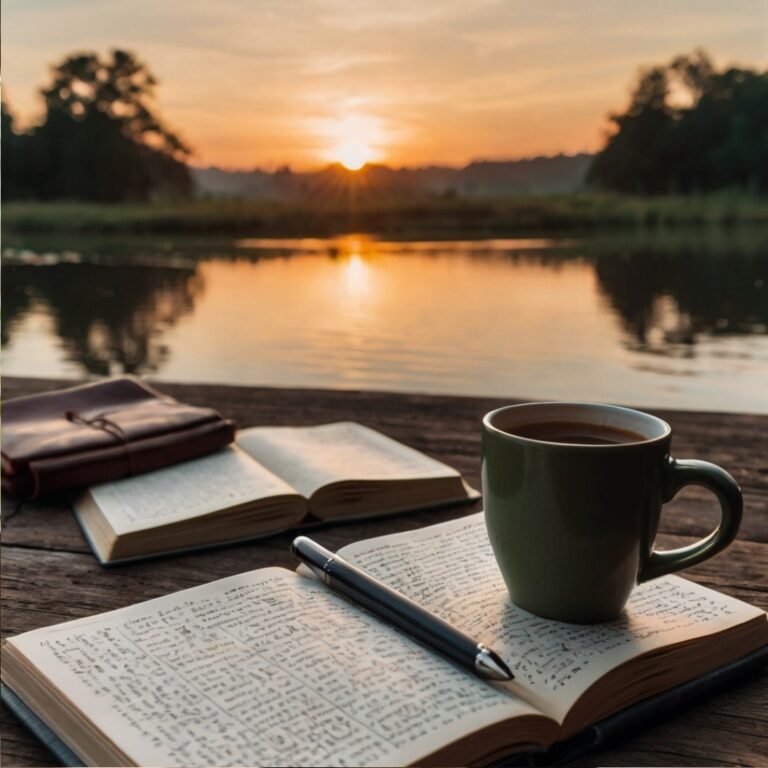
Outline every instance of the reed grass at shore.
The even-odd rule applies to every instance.
[[[443,198],[330,204],[253,200],[201,200],[185,202],[111,205],[80,203],[15,202],[3,206],[2,226],[4,233],[98,233],[237,234],[323,236],[352,231],[397,236],[436,234],[447,236],[463,233],[477,235],[527,232],[535,230],[572,231],[611,228],[640,228],[751,225],[768,225],[768,199],[741,195],[721,194],[697,197],[663,197],[647,198],[592,194],[471,200]]]

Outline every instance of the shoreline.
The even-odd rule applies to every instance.
[[[12,202],[2,205],[2,236],[55,233],[78,234],[133,234],[325,237],[352,233],[404,238],[426,236],[449,239],[461,234],[477,237],[529,234],[533,232],[584,233],[605,230],[631,231],[682,230],[703,227],[723,228],[768,225],[768,199],[724,193],[699,197],[659,197],[647,198],[592,194],[540,197],[515,197],[499,199],[423,199],[329,204],[264,200],[225,199],[114,205],[67,202]]]
[[[347,386],[304,383],[277,384],[266,382],[233,381],[214,378],[195,378],[182,380],[165,378],[159,371],[135,374],[159,388],[214,389],[240,398],[247,392],[257,391],[263,395],[292,398],[305,401],[329,395],[374,401],[386,398],[398,398],[405,402],[433,398],[453,401],[458,404],[469,404],[473,401],[502,401],[506,403],[545,402],[554,398],[540,395],[518,394],[512,396],[500,393],[459,392],[439,389],[403,389],[353,385]],[[608,399],[607,404],[649,412],[676,413],[683,415],[705,414],[712,418],[725,421],[731,418],[752,419],[768,418],[768,408],[761,409],[739,408],[735,402],[720,402],[715,406],[681,404],[671,399],[667,401],[631,401]],[[84,373],[69,375],[63,372],[52,376],[21,373],[11,373],[2,377],[12,391],[22,388],[38,393],[104,380],[110,376]]]

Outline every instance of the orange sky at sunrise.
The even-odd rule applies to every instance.
[[[48,66],[70,52],[121,47],[136,51],[159,79],[158,103],[168,123],[194,147],[194,164],[230,167],[313,167],[340,160],[351,168],[370,161],[394,165],[463,164],[477,158],[499,159],[596,150],[601,146],[608,111],[623,109],[631,83],[640,65],[665,62],[677,54],[704,47],[719,65],[768,66],[768,4],[763,0],[662,2],[658,0],[525,3],[514,0],[369,1],[359,0],[162,0],[109,0],[4,0],[2,11],[4,97],[22,125],[33,123],[42,109],[36,92],[46,81]]]

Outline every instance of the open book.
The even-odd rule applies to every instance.
[[[456,470],[365,426],[350,421],[309,427],[260,427],[239,431],[236,445],[198,459],[134,477],[93,486],[72,500],[78,519],[100,562],[105,563],[261,536],[296,527],[304,522],[374,516],[474,499],[480,496],[465,484]]]
[[[447,523],[356,543],[340,550],[341,555],[376,575],[499,652],[517,676],[510,684],[482,681],[340,597],[316,580],[278,567],[252,571],[119,610],[22,634],[5,642],[2,651],[2,680],[88,765],[332,765],[483,764],[513,752],[549,746],[622,709],[768,645],[768,624],[764,611],[678,577],[664,577],[637,587],[622,618],[599,625],[572,625],[538,618],[510,604],[478,514]]]

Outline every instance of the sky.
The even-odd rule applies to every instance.
[[[3,95],[21,124],[33,124],[43,112],[38,92],[48,79],[48,68],[71,52],[87,50],[105,54],[116,46],[134,51],[158,78],[157,102],[164,119],[194,148],[193,164],[240,168],[273,168],[286,164],[301,170],[340,160],[351,167],[370,160],[391,165],[464,164],[474,159],[504,159],[598,150],[604,139],[608,112],[622,110],[640,66],[666,62],[676,55],[702,46],[717,63],[768,69],[768,2],[764,0],[585,0],[581,2],[540,0],[84,0],[2,0]]]

